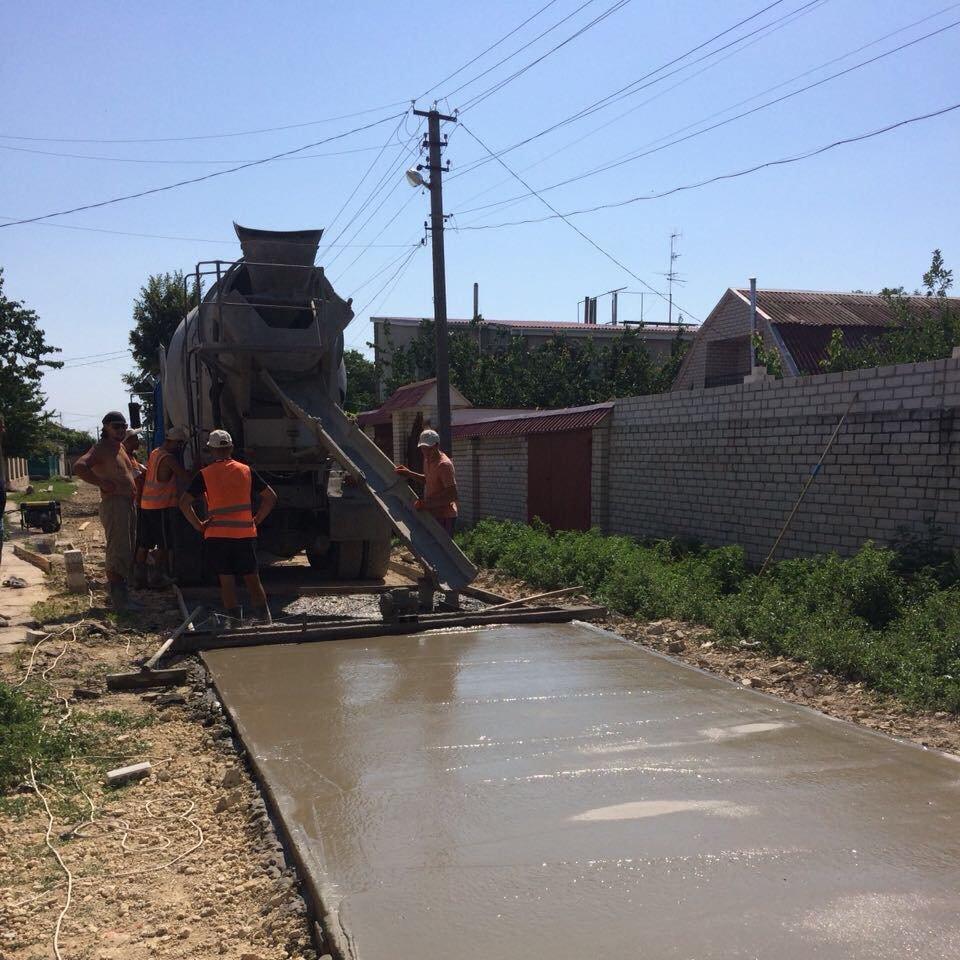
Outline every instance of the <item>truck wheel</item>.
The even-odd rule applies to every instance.
[[[365,567],[363,574],[366,579],[382,579],[387,572],[391,554],[391,540],[388,538],[384,540],[372,540],[364,542],[366,558]]]
[[[331,543],[329,549],[324,552],[308,551],[307,557],[312,569],[318,571],[323,577],[338,580],[353,580],[361,578],[364,558],[363,541],[336,541]]]

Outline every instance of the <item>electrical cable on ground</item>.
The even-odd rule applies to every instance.
[[[650,291],[666,302],[670,302],[670,298],[665,294],[654,287],[602,247],[568,218],[553,207],[550,202],[541,196],[515,172],[511,169],[501,157],[495,157],[496,161],[541,201],[557,217],[561,219],[580,236],[605,257],[626,272]],[[461,121],[460,126],[482,147],[493,155],[489,147]],[[685,309],[674,300],[673,302],[677,307],[678,311],[699,322],[698,318],[690,311]]]
[[[612,209],[644,201],[659,199],[680,192],[696,189],[717,182],[739,178],[766,168],[790,164],[814,157],[838,147],[867,140],[905,126],[944,115],[960,108],[960,102],[937,110],[898,121],[866,133],[841,139],[794,156],[763,162],[739,171],[718,175],[698,182],[675,187],[655,194],[642,195],[562,213],[556,211],[550,216],[493,224],[458,227],[459,232],[491,229],[535,223],[581,215],[608,209]],[[543,200],[535,191],[531,195]]]
[[[34,792],[43,805],[48,821],[44,839],[46,847],[51,851],[67,878],[67,890],[65,902],[57,918],[53,936],[53,946],[55,957],[59,960],[63,960],[59,945],[59,941],[63,920],[71,906],[73,891],[73,875],[56,848],[52,843],[51,838],[54,822],[53,814],[47,801],[36,782],[33,759],[32,756],[29,760],[29,768],[30,784]]]
[[[269,163],[331,141],[338,140],[397,118],[402,115],[395,114],[364,126],[264,158],[223,170],[130,194],[93,203],[85,204],[64,210],[8,222],[0,224],[0,229],[45,220],[86,210],[98,208],[154,194],[205,181]]]

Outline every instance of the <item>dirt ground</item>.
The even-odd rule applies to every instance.
[[[96,513],[96,491],[85,485],[65,506],[62,536],[82,549],[94,595],[76,600],[63,592],[62,574],[53,574],[53,594],[40,611],[50,629],[79,605],[71,630],[0,659],[0,678],[48,694],[53,724],[69,710],[102,732],[98,754],[79,754],[56,783],[37,783],[54,816],[49,838],[72,875],[71,883],[44,842],[48,819],[41,800],[28,784],[0,805],[0,956],[6,960],[35,960],[52,957],[55,928],[70,895],[57,940],[63,960],[142,960],[153,957],[241,960],[313,960],[317,955],[310,937],[307,910],[262,801],[198,664],[192,667],[189,686],[162,691],[107,692],[105,674],[136,669],[135,661],[150,655],[180,620],[172,593],[148,595],[145,615],[119,621],[104,608],[103,539]],[[121,788],[104,787],[103,771],[144,760],[153,762],[152,776]]]
[[[165,691],[108,692],[105,674],[133,669],[159,646],[180,619],[172,594],[144,594],[147,608],[142,615],[117,619],[105,606],[102,532],[96,516],[96,491],[83,485],[77,495],[64,505],[64,538],[83,550],[92,596],[72,597],[64,592],[62,573],[52,574],[52,596],[35,612],[45,633],[60,631],[39,643],[0,657],[0,678],[46,697],[51,725],[70,714],[99,732],[98,747],[81,751],[62,769],[0,801],[0,959],[39,960],[54,957],[54,936],[63,960],[142,960],[158,956],[176,959],[222,957],[231,960],[315,960],[312,922],[263,801],[198,662],[191,660],[189,684]],[[844,683],[792,661],[770,659],[753,650],[720,648],[705,628],[675,622],[641,623],[613,615],[604,624],[633,641],[782,698],[934,748],[960,753],[960,720],[947,714],[912,713],[853,684]],[[116,789],[103,786],[105,770],[145,760],[154,764],[150,777]],[[483,571],[476,585],[512,598],[541,591],[522,582]],[[50,846],[70,872],[69,883]]]

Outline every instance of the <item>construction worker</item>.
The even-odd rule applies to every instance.
[[[453,461],[440,449],[438,432],[427,428],[420,435],[418,446],[423,457],[424,473],[420,474],[413,471],[404,465],[397,466],[395,470],[399,474],[424,485],[423,497],[415,500],[414,506],[418,510],[423,510],[431,514],[449,535],[453,534],[458,513],[456,476]]]
[[[226,430],[213,430],[206,443],[214,461],[199,471],[179,500],[180,509],[190,524],[204,536],[205,561],[219,579],[224,610],[228,619],[240,621],[240,610],[236,587],[236,576],[242,577],[249,593],[256,613],[248,622],[272,623],[266,596],[259,576],[256,551],[257,529],[277,503],[276,493],[248,466],[233,459],[233,440]],[[195,512],[194,501],[202,497],[206,502],[207,519],[201,521]],[[254,513],[254,499],[259,496],[259,504]]]
[[[134,570],[134,587],[160,589],[170,586],[168,574],[168,547],[170,543],[171,520],[170,511],[176,509],[179,501],[178,482],[187,484],[194,476],[179,463],[178,454],[187,438],[187,430],[173,426],[166,432],[163,444],[151,451],[147,464],[140,506],[137,547]],[[147,559],[152,550],[154,564],[148,567]]]
[[[123,444],[127,431],[126,419],[119,411],[110,411],[103,417],[101,439],[75,462],[74,473],[78,478],[99,488],[101,497],[99,513],[106,540],[105,568],[112,602],[115,610],[135,612],[140,610],[139,605],[129,597],[127,584],[132,570],[136,536],[136,515],[137,471]]]

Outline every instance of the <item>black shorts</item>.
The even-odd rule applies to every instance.
[[[204,540],[205,560],[208,569],[218,576],[230,575],[245,576],[257,573],[258,566],[256,550],[256,538],[233,538],[211,537]]]
[[[165,548],[170,544],[170,509],[146,509],[140,508],[138,512],[138,528],[137,547],[146,549]]]

